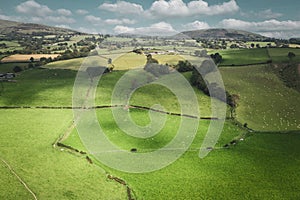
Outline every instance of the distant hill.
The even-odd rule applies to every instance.
[[[46,34],[81,34],[78,32],[73,30],[62,28],[48,26],[44,25],[29,23],[23,23],[11,21],[4,20],[0,20],[0,34],[18,33],[21,34]]]
[[[240,30],[228,29],[205,29],[203,30],[185,31],[174,36],[174,37],[179,38],[186,38],[205,39],[223,39],[242,40],[263,40],[268,38],[266,37],[258,34]]]

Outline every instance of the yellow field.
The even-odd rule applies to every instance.
[[[185,60],[182,56],[178,55],[153,55],[153,58],[157,60],[160,64],[164,64],[175,65],[181,60]]]
[[[62,69],[77,70],[79,69],[85,58],[76,58],[74,59],[64,60],[52,62],[47,64],[44,66],[45,68],[56,69]]]
[[[61,55],[59,54],[17,54],[13,55],[6,57],[1,60],[1,62],[5,63],[14,62],[29,62],[31,57],[35,58],[34,59],[34,61],[38,61],[43,57],[47,58],[51,57],[52,59],[57,57]]]
[[[115,70],[125,70],[142,67],[146,64],[146,57],[145,55],[141,55],[134,53],[126,53],[122,55],[121,55],[115,59],[113,59],[113,65],[115,66]]]

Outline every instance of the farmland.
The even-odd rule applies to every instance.
[[[290,61],[288,56],[287,56],[289,52],[292,52],[296,54],[294,55],[298,55],[293,59],[291,60],[294,62],[298,62],[300,61],[299,57],[300,53],[300,49],[282,48],[270,48],[269,51],[269,53],[273,61],[273,62],[278,63],[283,63],[288,62]]]
[[[299,129],[300,121],[299,122],[300,111],[298,108],[298,103],[300,100],[299,93],[293,89],[287,88],[279,78],[275,74],[271,73],[269,68],[265,65],[260,65],[256,66],[249,66],[237,68],[231,67],[222,68],[221,71],[225,85],[225,86],[230,92],[239,94],[241,99],[237,111],[237,119],[243,123],[247,123],[254,129],[274,131],[277,130],[294,130]]]
[[[19,48],[24,53],[8,52],[1,54],[0,73],[13,72],[16,66],[22,68],[11,81],[1,78],[0,107],[0,199],[127,199],[131,200],[152,199],[300,199],[300,121],[299,66],[300,50],[295,48],[283,48],[284,44],[276,42],[212,39],[203,40],[151,37],[142,38],[82,34],[62,29],[56,29],[61,34],[54,34],[51,28],[43,27],[43,34],[32,37],[25,34],[20,42],[12,39],[5,44],[11,48]],[[215,90],[226,95],[227,99],[215,98],[196,85],[192,85],[192,77],[197,73],[195,68],[179,73],[175,67],[179,61],[186,60],[197,66],[206,86],[211,84]],[[146,155],[158,152],[171,156],[186,148],[173,162],[166,162],[166,157],[153,157],[144,164],[121,157],[125,154],[132,156]],[[222,57],[215,70],[201,63],[213,53],[219,53]],[[141,170],[142,172],[126,170],[108,164],[99,158],[111,160],[118,155],[118,166]],[[121,127],[117,110],[123,112],[129,119],[121,117],[121,121],[126,125],[133,123],[136,127]],[[161,162],[167,165],[157,170],[145,170]],[[225,87],[223,91],[216,82],[219,72]],[[201,44],[212,46],[224,45],[224,49],[218,48],[202,49]],[[94,133],[95,123],[103,132],[103,138]],[[106,73],[100,76],[97,71],[98,67],[107,67]],[[231,44],[247,45],[242,48],[230,48]],[[223,122],[220,135],[215,125]],[[195,51],[205,52],[209,55],[200,57]],[[206,157],[200,158],[201,151],[210,152]],[[22,41],[32,41],[33,46],[26,46]],[[53,57],[45,62],[38,61],[43,57]],[[87,121],[84,131],[80,126],[80,122]],[[169,146],[174,141],[179,143],[174,149]],[[233,106],[227,98],[236,98]],[[113,148],[104,144],[106,140],[113,144]],[[84,117],[93,112],[93,119]],[[85,134],[89,135],[94,140],[86,140]],[[154,71],[147,71],[148,66],[153,67]],[[76,105],[77,98],[84,103]],[[223,33],[226,29],[214,30]],[[294,52],[294,56],[288,56],[289,52]],[[128,101],[117,101],[126,97]],[[33,32],[29,28],[26,33]],[[159,71],[158,75],[153,72]]]
[[[262,48],[258,49],[238,49],[217,51],[222,55],[223,59],[223,60],[220,65],[221,66],[232,66],[237,65],[237,66],[241,65],[245,65],[254,64],[265,63],[269,61],[270,59],[266,48]]]
[[[8,162],[17,174],[22,177],[32,190],[36,192],[39,199],[64,199],[77,198],[82,199],[86,194],[87,185],[89,185],[89,198],[95,199],[104,198],[109,198],[122,199],[126,198],[125,190],[114,182],[107,182],[105,175],[95,166],[89,165],[86,161],[67,153],[63,153],[58,150],[52,148],[52,144],[70,122],[73,114],[69,111],[39,110],[28,110],[1,110],[1,139],[2,143],[0,152],[1,158]],[[30,194],[19,182],[14,175],[10,173],[7,167],[6,168],[1,161],[1,170],[8,179],[1,179],[0,195],[1,199],[32,198]],[[7,192],[14,189],[10,187],[15,187],[18,192]]]
[[[14,62],[30,62],[30,60],[31,56],[34,60],[40,60],[40,58],[47,58],[51,57],[52,59],[57,57],[61,55],[59,54],[30,54],[26,55],[22,54],[23,55],[16,54],[14,55],[13,55],[6,57],[1,60],[1,62],[5,63]]]

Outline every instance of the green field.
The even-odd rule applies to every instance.
[[[22,68],[24,71],[27,67],[28,69],[28,63],[21,63],[17,62],[19,63],[0,63],[0,72],[4,73],[9,72],[13,72],[14,67],[18,66]]]
[[[44,65],[45,68],[54,69],[62,69],[77,70],[79,69],[81,65],[85,58],[74,58],[76,59],[65,60],[48,63],[45,67]]]
[[[300,49],[290,48],[269,48],[268,50],[274,64],[275,63],[285,63],[290,61],[289,56],[288,58],[288,53],[291,52],[293,52],[296,56],[291,61],[294,62],[300,62]]]
[[[220,53],[223,59],[219,66],[232,66],[245,65],[252,64],[265,63],[269,61],[270,59],[266,48],[257,48],[253,49],[232,49],[228,50],[212,51],[212,54],[216,52]]]
[[[97,166],[88,164],[84,158],[80,158],[68,153],[53,148],[52,145],[57,138],[63,133],[72,119],[72,111],[56,110],[22,109],[19,110],[2,110],[0,114],[1,118],[1,133],[0,138],[2,142],[0,152],[1,158],[8,162],[14,170],[27,184],[36,194],[38,199],[83,199],[87,197],[90,199],[126,199],[126,190],[117,184],[106,180],[106,175]],[[24,188],[1,162],[1,176],[0,199],[33,199],[28,191]],[[8,176],[10,179],[3,179]]]
[[[285,86],[283,82],[276,76],[268,66],[264,65],[260,65],[256,66],[250,66],[235,68],[237,67],[231,67],[221,68],[220,70],[222,74],[226,89],[231,93],[238,94],[240,97],[240,101],[237,110],[237,119],[243,123],[248,123],[249,127],[258,130],[298,130],[300,127],[300,110],[299,108],[300,96],[298,92]]]
[[[1,41],[0,43],[5,43],[7,47],[8,48],[4,48],[0,49],[0,52],[4,52],[9,51],[19,50],[23,49],[17,41]]]
[[[210,120],[195,120],[199,125],[196,136],[188,150],[175,162],[163,169],[153,172],[141,174],[134,174],[118,171],[100,163],[91,153],[87,155],[92,158],[93,164],[89,164],[85,156],[62,147],[52,147],[56,140],[64,135],[62,143],[83,151],[87,151],[72,123],[74,117],[71,109],[39,109],[34,106],[72,106],[72,92],[75,78],[84,58],[48,63],[45,68],[28,70],[20,73],[16,78],[16,83],[3,83],[4,87],[0,97],[0,106],[28,106],[32,108],[1,109],[0,115],[1,139],[0,158],[5,160],[37,196],[38,199],[128,199],[125,186],[107,178],[107,173],[123,179],[133,191],[133,198],[142,199],[299,199],[300,179],[299,165],[300,161],[300,111],[299,107],[300,97],[298,92],[285,86],[270,66],[260,65],[225,67],[219,68],[227,91],[240,96],[236,113],[236,120],[226,120],[222,133],[215,148],[203,159],[198,158],[199,150],[209,127]],[[175,136],[181,121],[179,116],[157,113],[167,118],[166,122],[158,134],[146,139],[130,136],[120,129],[114,119],[111,108],[103,108],[96,111],[96,116],[107,138],[113,143],[126,151],[135,148],[141,153],[154,151],[168,144]],[[112,58],[115,69],[112,73],[103,75],[97,87],[95,105],[111,105],[112,93],[118,80],[130,69],[145,65],[146,56],[132,53],[120,53],[103,55],[100,64],[106,65],[107,57]],[[155,104],[161,104],[167,112],[180,113],[181,109],[176,97],[169,89],[157,84],[150,84],[136,90],[129,102],[132,105],[151,107]],[[34,199],[31,195],[0,159],[0,199]],[[246,50],[225,50],[222,55],[226,65],[235,65],[252,64],[269,60],[266,49],[248,49]],[[201,117],[212,117],[210,102],[211,98],[194,88],[199,106]],[[135,123],[143,127],[151,121],[147,111],[131,107],[128,112]],[[160,63],[178,62],[179,56],[156,56]],[[150,75],[136,77],[136,81],[147,79]],[[238,143],[227,148],[223,147],[234,140]],[[251,132],[241,125],[245,123],[255,131]],[[286,53],[282,51],[270,56],[277,57]],[[168,77],[176,84],[176,80],[171,73]],[[188,79],[192,74],[188,72],[183,75]],[[185,102],[184,106],[192,106]],[[220,103],[217,99],[212,102]]]
[[[249,199],[265,199],[272,198],[276,199],[289,198],[299,198],[296,187],[298,187],[299,177],[298,167],[299,163],[299,134],[295,133],[286,134],[266,133],[254,133],[238,144],[238,146],[228,149],[221,149],[211,152],[207,158],[199,159],[198,154],[198,150],[208,126],[208,121],[200,121],[200,128],[194,141],[189,149],[179,160],[167,167],[158,171],[144,174],[131,174],[119,172],[106,167],[99,163],[98,164],[108,170],[112,173],[126,180],[134,190],[137,195],[138,199],[217,199],[238,199],[242,198]],[[141,152],[150,149],[155,149],[162,145],[161,141],[167,142],[172,136],[172,130],[176,124],[177,118],[172,119],[173,126],[169,126],[153,139],[144,141],[126,136],[120,131],[109,116],[111,114],[109,110],[98,111],[98,116],[105,132],[109,139],[117,145],[127,150],[135,146]],[[225,126],[219,142],[217,146],[221,146],[229,142],[236,136],[244,132],[240,129],[228,122]],[[80,141],[76,131],[74,131],[65,143],[84,151],[84,147]],[[132,111],[132,116],[135,116],[137,111]],[[288,161],[289,167],[285,167]],[[280,169],[284,167],[285,170]],[[158,188],[157,183],[160,184]],[[216,187],[220,189],[215,190]]]

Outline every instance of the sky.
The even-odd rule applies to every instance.
[[[125,33],[151,35],[172,35],[182,31],[213,28],[224,28],[239,29],[253,32],[261,34],[265,36],[280,38],[300,37],[300,5],[299,0],[191,0],[150,0],[146,1],[130,0],[59,0],[10,0],[8,1],[0,0],[0,19],[41,24],[73,29],[83,32],[92,33],[115,34]]]

